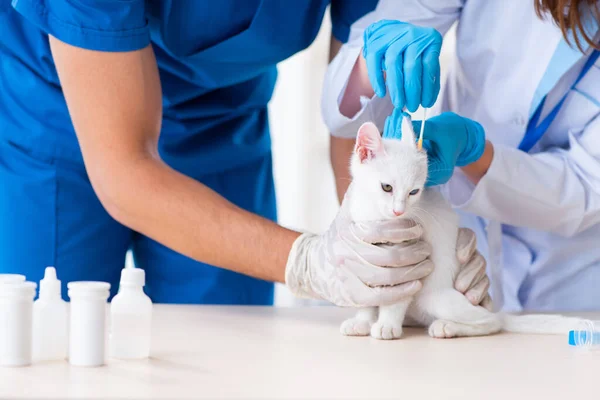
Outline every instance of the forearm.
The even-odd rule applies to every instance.
[[[342,138],[330,135],[330,157],[332,168],[334,173],[336,188],[338,199],[341,204],[351,181],[351,177],[349,168],[351,155],[355,144],[355,139]],[[366,65],[361,55],[358,59],[362,60],[362,64],[357,60],[356,64],[350,78],[349,89],[342,101],[341,109],[350,116],[356,114],[360,109],[359,95],[368,95],[373,96],[373,91],[366,75]],[[329,63],[336,56],[342,45],[332,35],[330,46]]]
[[[193,259],[270,281],[283,282],[286,262],[292,244],[299,234],[281,227],[274,223],[235,206],[210,189],[198,182],[171,169],[159,160],[152,158],[144,158],[136,160],[114,160],[113,171],[105,171],[116,177],[111,184],[110,193],[103,202],[113,217],[125,225]],[[128,171],[124,175],[117,171]]]
[[[330,156],[332,167],[334,174],[338,199],[341,203],[352,179],[349,168],[350,164],[350,158],[354,148],[355,140],[353,139],[339,138],[334,136],[330,136]]]
[[[486,141],[484,152],[482,156],[476,161],[462,168],[463,172],[472,183],[476,184],[482,179],[489,169],[491,165],[494,155],[494,149],[492,144],[490,141]]]
[[[366,98],[371,99],[374,95],[374,91],[368,77],[366,62],[362,54],[358,56],[350,74],[346,88],[339,106],[340,113],[349,119],[353,117],[362,109],[360,98]]]
[[[488,167],[484,162],[462,169],[469,180],[477,184],[469,187],[461,177],[454,178],[450,181],[447,192],[453,205],[463,210],[490,220],[494,220],[505,224],[549,232],[564,236],[572,236],[600,222],[600,194],[595,183],[597,163],[577,164],[577,160],[566,152],[549,151],[531,155],[517,149],[497,145],[494,149],[494,154]],[[577,145],[576,151],[581,155],[585,150]]]
[[[288,253],[294,240],[299,234],[282,228],[271,222],[239,209],[200,183],[175,171],[162,162],[157,151],[162,117],[162,97],[157,65],[151,47],[134,52],[112,53],[90,51],[74,47],[50,37],[50,43],[62,86],[82,152],[88,175],[96,193],[107,211],[123,224],[193,259],[264,279],[282,282]]]

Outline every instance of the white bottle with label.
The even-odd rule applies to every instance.
[[[66,360],[68,349],[68,304],[61,298],[61,281],[57,279],[55,268],[47,266],[44,277],[39,283],[39,297],[35,302],[33,308],[33,357],[34,361],[43,361]]]
[[[152,303],[150,298],[144,293],[143,288],[145,284],[145,270],[137,268],[124,268],[121,273],[121,277],[118,294],[112,299],[111,306],[110,341],[110,356],[119,359],[141,359],[149,357],[151,340],[152,310]]]

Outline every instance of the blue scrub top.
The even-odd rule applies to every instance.
[[[49,48],[47,33],[71,45],[94,50],[115,52],[142,49],[151,43],[156,55],[163,93],[163,123],[159,146],[166,162],[176,169],[185,170],[192,165],[207,174],[224,171],[262,157],[270,151],[267,105],[272,95],[277,74],[276,64],[308,46],[317,35],[327,6],[331,5],[333,33],[338,40],[346,42],[352,22],[375,8],[377,0],[136,0],[118,1],[96,0],[12,0],[0,0],[0,138],[35,149],[52,157],[81,161],[81,155]]]

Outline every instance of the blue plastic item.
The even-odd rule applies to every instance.
[[[596,348],[600,346],[600,321],[583,320],[573,328],[575,329],[569,331],[568,339],[568,343],[570,346],[579,347],[587,349]]]

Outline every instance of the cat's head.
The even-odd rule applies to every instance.
[[[363,206],[373,207],[380,219],[392,219],[411,215],[411,208],[417,204],[423,192],[428,171],[428,165],[426,152],[418,149],[412,124],[408,118],[404,118],[402,122],[402,139],[384,139],[375,125],[369,122],[362,125],[358,132],[354,152],[351,161],[351,171],[353,178],[353,193],[359,197]]]

